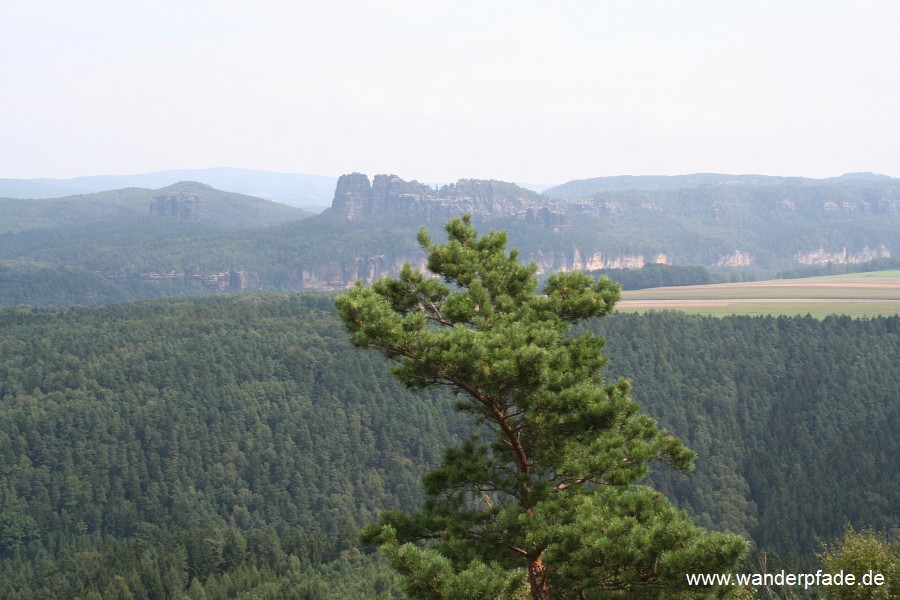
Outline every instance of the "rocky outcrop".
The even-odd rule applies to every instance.
[[[731,267],[745,267],[753,264],[753,258],[747,253],[736,249],[734,252],[720,257],[715,264],[716,266]]]
[[[112,281],[121,281],[129,279],[135,279],[145,282],[159,283],[166,282],[185,282],[192,281],[201,284],[205,289],[216,292],[236,292],[261,289],[261,280],[257,273],[246,270],[231,270],[215,273],[195,274],[188,274],[183,271],[177,271],[155,272],[151,271],[141,272],[132,272],[123,270],[99,273],[106,279]]]
[[[426,259],[423,252],[413,256],[393,256],[381,255],[362,257],[344,261],[336,261],[299,268],[291,272],[287,278],[282,282],[282,286],[291,289],[320,290],[341,290],[352,286],[358,280],[368,285],[383,277],[397,275],[405,262],[409,262],[414,268],[424,272]]]
[[[539,251],[536,255],[523,257],[527,260],[533,260],[538,268],[538,274],[549,274],[561,271],[567,272],[574,271],[591,271],[603,269],[640,269],[649,263],[670,264],[669,258],[663,253],[647,256],[640,254],[605,255],[601,252],[583,252],[576,248],[569,252],[546,252]]]
[[[247,270],[232,270],[223,272],[204,275],[195,275],[194,278],[199,280],[206,289],[219,292],[236,292],[260,289],[260,278],[258,274]]]
[[[331,208],[349,220],[356,220],[390,215],[413,219],[423,223],[438,222],[467,213],[479,221],[506,218],[515,218],[556,230],[565,224],[566,202],[552,199],[510,183],[492,180],[461,179],[457,183],[435,188],[413,181],[405,181],[395,175],[376,175],[371,183],[365,174],[353,173],[339,177]]]
[[[151,216],[171,218],[179,220],[198,221],[202,215],[201,206],[201,198],[197,193],[186,191],[169,191],[157,195],[152,198],[150,208]]]
[[[891,254],[888,248],[883,244],[873,249],[867,246],[857,251],[850,251],[845,247],[839,250],[833,251],[826,251],[823,247],[810,252],[798,254],[796,258],[800,264],[811,265],[823,265],[831,263],[838,264],[853,264],[866,262],[880,258],[890,258]]]

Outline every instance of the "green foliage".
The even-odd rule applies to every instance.
[[[619,296],[619,289],[607,279],[595,280],[579,272],[548,277],[543,295],[536,295],[535,265],[522,266],[515,250],[506,255],[506,232],[492,232],[479,238],[468,217],[447,223],[448,243],[434,245],[423,228],[418,240],[428,255],[428,268],[443,279],[423,275],[406,265],[398,279],[382,279],[368,288],[359,284],[335,303],[354,346],[376,349],[398,363],[391,372],[413,389],[447,385],[460,397],[457,408],[474,418],[475,434],[461,446],[447,450],[443,464],[423,479],[428,499],[423,510],[412,517],[388,512],[362,536],[369,542],[383,541],[386,532],[396,531],[401,551],[387,545],[413,581],[457,581],[446,575],[449,565],[459,578],[474,569],[526,569],[533,598],[600,597],[608,590],[631,593],[650,588],[656,596],[681,589],[686,567],[723,570],[737,563],[745,544],[737,535],[708,533],[693,526],[661,497],[634,486],[654,460],[688,470],[694,454],[637,408],[626,379],[607,385],[600,376],[602,340],[588,332],[574,338],[565,334],[573,322],[608,314]],[[437,559],[433,553],[417,554],[404,543],[424,539],[440,540],[435,549],[447,560]],[[411,584],[419,597],[439,597],[447,591],[427,591]],[[491,589],[508,591],[508,579],[502,577]]]
[[[862,583],[867,574],[873,578],[868,585],[822,587],[823,597],[829,600],[886,600],[900,596],[900,539],[890,543],[885,536],[876,534],[871,528],[856,533],[852,526],[848,526],[842,539],[832,545],[824,545],[820,556],[823,570],[829,573],[853,573],[857,582]],[[881,574],[880,585],[873,585],[875,574]]]
[[[786,279],[847,274],[856,273],[862,273],[895,269],[900,268],[900,259],[894,258],[883,258],[859,263],[828,263],[824,265],[811,266],[800,268],[795,268],[778,273],[777,277]]]
[[[461,598],[492,600],[513,600],[528,596],[528,587],[524,569],[508,569],[495,562],[487,564],[477,557],[460,568],[454,568],[453,562],[441,553],[431,549],[423,549],[412,543],[399,544],[392,526],[386,525],[377,531],[377,540],[383,553],[388,559],[392,568],[405,577],[404,590],[411,597],[433,600],[451,600]]]
[[[616,314],[610,318],[576,326],[576,333],[585,329],[608,338],[609,373],[632,376],[641,383],[633,394],[669,428],[684,433],[685,441],[701,455],[690,476],[673,470],[653,472],[654,485],[690,512],[704,527],[719,526],[748,535],[761,547],[785,557],[811,557],[819,540],[839,537],[847,523],[889,532],[900,529],[900,511],[896,491],[900,486],[900,438],[895,434],[900,426],[900,317],[859,320],[834,316],[820,320],[809,317],[702,317],[671,313],[650,313],[642,315]]]

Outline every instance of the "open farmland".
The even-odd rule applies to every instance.
[[[858,317],[900,314],[900,270],[892,270],[848,275],[726,284],[656,288],[623,292],[622,299],[617,306],[619,311],[640,312],[651,310],[670,310],[711,315],[811,315],[819,318],[832,314],[842,314]]]

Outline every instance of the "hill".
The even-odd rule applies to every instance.
[[[310,215],[307,211],[254,197],[224,192],[196,182],[183,182],[157,190],[134,188],[64,198],[34,200],[0,199],[0,305],[20,304],[59,305],[115,302],[128,299],[213,292],[231,288],[238,290],[257,285],[257,278],[242,268],[272,225],[296,222]]]
[[[85,176],[66,179],[0,179],[0,197],[25,198],[54,198],[136,187],[158,189],[183,181],[197,181],[221,190],[258,197],[318,212],[328,204],[336,181],[335,177],[317,175],[230,168],[209,168],[205,169],[183,169],[122,176]]]
[[[540,196],[514,185],[491,181],[464,180],[437,190],[393,176],[378,175],[371,184],[365,175],[353,174],[340,178],[331,210],[349,221],[367,219],[379,224],[434,223],[463,212],[470,212],[476,221],[507,229],[513,245],[521,249],[523,258],[537,262],[540,271],[639,268],[649,263],[702,266],[724,270],[743,268],[766,274],[801,265],[863,262],[890,256],[900,245],[900,182],[877,176],[847,176],[831,180],[800,180],[746,176],[706,175],[681,178],[647,178],[644,187],[662,187],[667,189],[604,191],[573,202],[554,198],[552,189]]]
[[[30,263],[48,277],[70,278],[77,272],[84,273],[85,287],[65,296],[99,302],[121,299],[103,291],[102,278],[135,299],[174,295],[262,290],[340,290],[360,279],[367,284],[382,276],[396,274],[405,260],[421,269],[424,260],[414,241],[419,225],[438,232],[449,217],[468,211],[479,226],[508,230],[511,245],[520,248],[522,259],[534,261],[542,275],[562,270],[639,270],[649,264],[683,268],[676,278],[675,271],[649,270],[628,284],[644,286],[649,281],[686,281],[688,266],[703,267],[712,282],[767,278],[804,268],[852,265],[888,258],[900,249],[900,184],[889,178],[861,176],[814,180],[708,185],[651,191],[607,191],[573,202],[555,199],[503,181],[465,179],[437,188],[391,175],[368,176],[354,172],[338,179],[330,209],[308,218],[297,209],[256,198],[222,192],[201,184],[179,184],[158,190],[136,188],[61,199],[0,201],[0,263],[18,265],[5,273],[22,289],[31,279],[21,277]],[[6,295],[38,305],[51,302],[41,291]],[[698,270],[688,276],[697,284],[705,274]]]
[[[593,196],[601,192],[618,191],[657,191],[687,189],[694,189],[707,186],[753,187],[782,187],[819,186],[833,184],[868,184],[889,182],[891,177],[869,173],[851,173],[832,178],[820,179],[758,175],[738,175],[707,173],[696,174],[673,176],[612,176],[570,181],[564,184],[546,188],[544,194],[551,197],[575,201]]]
[[[222,191],[201,183],[183,181],[160,189],[129,188],[53,199],[29,200],[13,198],[0,198],[0,233],[26,231],[36,229],[70,229],[88,225],[96,226],[109,225],[122,227],[161,217],[193,221],[205,226],[221,229],[254,228],[304,218],[312,214],[307,211],[251,196]]]

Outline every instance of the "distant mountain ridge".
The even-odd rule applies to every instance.
[[[835,184],[883,183],[893,181],[889,176],[865,172],[861,173],[849,173],[836,177],[821,179],[744,174],[740,175],[701,173],[672,176],[609,176],[570,181],[564,184],[550,187],[543,191],[545,196],[573,201],[590,197],[600,192],[636,190],[645,191],[658,191],[697,188],[705,186],[742,186],[746,187],[777,186],[793,187],[802,186],[817,186]]]
[[[187,181],[180,182],[158,189],[130,188],[57,198],[35,199],[0,198],[0,233],[52,228],[70,229],[78,226],[105,223],[119,223],[123,226],[136,220],[146,220],[154,215],[159,216],[165,213],[159,206],[154,212],[154,206],[159,204],[162,198],[181,197],[183,203],[189,199],[196,204],[192,213],[201,224],[217,228],[248,228],[265,226],[308,217],[311,213],[302,209],[248,195],[222,191],[203,183]]]
[[[504,229],[523,260],[536,262],[538,275],[571,270],[640,269],[649,264],[705,267],[715,275],[764,278],[805,265],[855,264],[900,254],[900,181],[880,176],[851,175],[831,180],[753,180],[740,184],[740,176],[716,176],[721,183],[656,190],[605,190],[575,201],[543,195],[511,183],[494,180],[462,179],[449,185],[432,186],[391,175],[351,173],[336,180],[330,209],[312,217],[299,209],[252,196],[220,191],[202,183],[184,182],[158,189],[131,188],[55,199],[0,199],[0,299],[0,303],[59,304],[114,301],[149,297],[257,290],[342,290],[358,281],[368,284],[386,275],[395,275],[406,261],[424,270],[424,256],[416,243],[416,230],[423,225],[438,239],[447,219],[469,212],[480,230]]]
[[[512,184],[489,180],[465,180],[437,189],[391,175],[376,175],[371,183],[366,175],[354,173],[340,177],[330,211],[348,221],[432,224],[468,212],[477,221],[507,227],[513,244],[521,249],[523,258],[536,261],[540,274],[563,270],[589,270],[615,268],[640,268],[649,263],[708,266],[718,268],[761,268],[772,272],[800,264],[853,263],[889,257],[900,249],[900,180],[861,172],[823,180],[745,175],[700,174],[674,177],[606,178],[577,182],[578,186],[553,188],[540,195]]]
[[[135,187],[157,189],[183,181],[197,181],[221,190],[247,195],[310,209],[321,209],[328,205],[337,177],[295,173],[281,173],[259,170],[228,168],[208,168],[204,169],[182,169],[121,176],[87,176],[64,179],[0,179],[0,198],[54,198]]]

